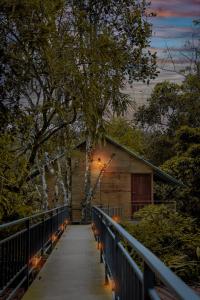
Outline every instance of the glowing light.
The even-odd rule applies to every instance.
[[[96,236],[99,235],[99,231],[96,229],[95,228],[94,233]]]
[[[120,217],[116,215],[117,216],[112,216],[112,219],[117,223],[121,222],[120,221]]]
[[[60,226],[60,230],[63,231],[64,231],[64,224],[61,224]]]
[[[102,166],[102,163],[101,158],[98,158],[98,165],[101,166]]]
[[[31,264],[33,268],[37,268],[38,267],[42,257],[40,256],[34,256],[31,260]]]
[[[98,248],[99,250],[103,250],[104,248],[103,243],[101,242],[98,243]]]
[[[54,234],[53,234],[51,239],[53,243],[57,240],[57,236]]]
[[[114,280],[112,279],[110,279],[109,284],[110,282],[110,286],[113,292],[116,288],[116,285]]]
[[[105,165],[101,159],[102,158],[98,158],[98,159],[93,161],[93,166],[97,169],[101,170],[104,166]]]
[[[69,220],[65,220],[64,223],[66,225],[70,224],[69,223]]]

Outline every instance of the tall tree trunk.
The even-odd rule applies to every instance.
[[[68,203],[67,191],[65,185],[63,178],[62,173],[61,167],[59,159],[57,160],[58,174],[58,180],[59,184],[61,187],[63,194],[64,201],[64,205],[67,205]]]
[[[91,168],[93,149],[93,145],[92,138],[89,134],[86,139],[86,154],[85,161],[86,165],[85,172],[85,179],[84,198],[82,202],[82,222],[87,222],[87,211],[90,209],[91,205]]]
[[[71,207],[72,203],[72,170],[71,161],[71,157],[67,156],[66,161],[66,182],[67,198],[67,205]]]
[[[97,190],[98,185],[99,185],[102,178],[106,170],[109,166],[116,154],[114,153],[112,153],[108,161],[102,165],[101,169],[100,170],[96,180],[93,185],[92,187],[91,185],[89,196],[87,196],[91,199],[93,198]]]
[[[36,160],[36,161],[40,176],[42,185],[42,192],[41,194],[39,190],[36,186],[36,190],[37,189],[39,194],[41,195],[42,201],[42,208],[43,210],[47,210],[49,206],[48,195],[48,189],[46,181],[46,172],[44,164],[42,167],[40,166],[38,160],[38,156]],[[45,158],[45,164],[46,162],[46,156]]]
[[[48,204],[49,206],[48,199],[47,185],[46,181],[45,166],[43,166],[41,172],[42,187],[43,197],[43,209],[46,210],[48,209]]]

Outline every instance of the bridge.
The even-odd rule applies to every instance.
[[[134,300],[147,300],[170,299],[162,296],[167,293],[172,299],[195,300],[200,299],[198,295],[168,268],[151,252],[125,230],[100,208],[92,206],[91,213],[91,225],[70,225],[68,206],[64,206],[6,224],[0,225],[0,300],[16,299],[31,300],[43,300],[82,299],[93,300],[97,299]],[[133,259],[133,254],[138,259]]]

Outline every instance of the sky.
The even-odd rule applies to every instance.
[[[157,79],[151,83],[149,87],[145,87],[143,83],[139,83],[133,88],[128,87],[128,93],[135,99],[138,104],[142,104],[146,102],[146,100],[155,84],[160,81],[167,80],[178,83],[180,83],[184,77],[174,72],[174,65],[172,62],[172,57],[177,71],[185,67],[188,61],[185,57],[191,54],[189,51],[185,51],[184,48],[185,43],[189,40],[197,44],[198,38],[200,35],[199,30],[193,25],[193,20],[200,19],[200,0],[151,0],[151,11],[155,12],[157,16],[151,19],[153,32],[151,40],[151,45],[152,51],[157,51],[159,69],[160,73]]]
[[[192,40],[196,42],[198,31],[197,27],[193,25],[193,20],[200,18],[200,0],[152,0],[151,10],[157,13],[157,17],[151,19],[153,26],[153,35],[151,39],[151,44],[152,48],[158,49],[159,55],[167,48],[173,49],[173,52],[180,49],[182,50],[187,40]],[[184,61],[182,57],[180,55],[179,60]],[[174,59],[178,60],[177,55]]]

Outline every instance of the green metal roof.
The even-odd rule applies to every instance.
[[[106,140],[125,151],[130,155],[136,158],[141,161],[145,164],[152,168],[154,171],[154,176],[162,181],[175,185],[184,186],[184,184],[180,181],[163,171],[159,168],[154,165],[150,162],[135,152],[117,142],[112,138],[108,136],[106,136]]]

